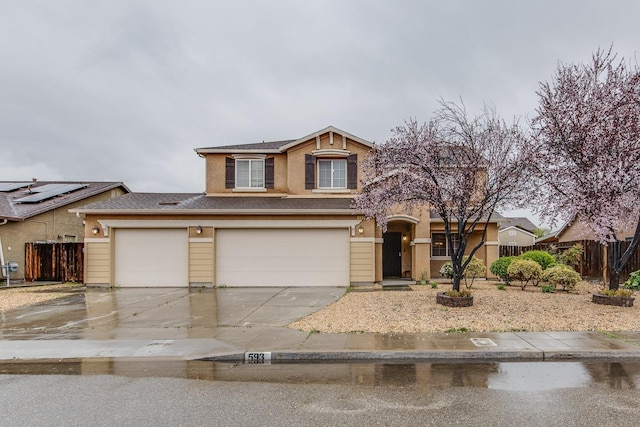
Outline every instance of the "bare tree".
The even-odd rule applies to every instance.
[[[386,230],[387,216],[394,208],[400,206],[409,212],[426,209],[438,215],[443,221],[453,269],[453,290],[459,291],[464,270],[475,252],[485,243],[489,224],[498,206],[512,204],[516,206],[521,199],[526,169],[529,162],[530,150],[526,138],[516,123],[508,125],[498,117],[493,109],[486,107],[480,116],[469,118],[463,105],[441,101],[441,107],[430,121],[420,125],[413,119],[394,129],[394,137],[374,148],[364,164],[363,191],[356,199],[355,206],[369,218],[375,218],[377,225]],[[468,247],[473,232],[481,232],[481,237],[473,247]]]
[[[613,273],[609,288],[618,289],[621,272],[638,243],[640,234],[640,72],[637,67],[628,67],[622,60],[618,62],[610,47],[608,51],[596,50],[590,64],[566,65],[560,64],[551,82],[541,83],[538,92],[540,104],[532,124],[539,147],[536,165],[543,189],[537,209],[542,216],[553,220],[557,217],[578,220],[590,227],[599,242],[605,245],[612,243]],[[618,232],[635,228],[635,234],[626,251],[622,253]]]

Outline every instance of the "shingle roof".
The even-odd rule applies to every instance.
[[[201,148],[201,150],[209,149],[232,150],[236,149],[251,150],[257,150],[264,149],[268,150],[273,149],[278,149],[283,146],[296,140],[284,140],[282,141],[275,141],[256,143],[242,144],[228,145],[224,146],[212,147]]]
[[[531,222],[528,218],[524,217],[505,217],[500,226],[501,229],[507,228],[513,226],[520,228],[529,232],[533,232],[538,227]]]
[[[351,211],[352,198],[313,198],[241,196],[232,196],[224,197],[207,196],[201,193],[130,193],[117,198],[102,201],[83,206],[71,211],[83,213],[104,213],[125,211],[131,213],[169,212],[178,214],[201,213],[251,213],[251,211],[277,211],[281,213],[295,212],[302,213],[308,210],[310,214],[319,211]]]
[[[88,198],[119,187],[128,193],[129,189],[121,182],[94,182],[62,181],[37,181],[29,183],[32,190],[48,184],[81,184],[85,187],[66,193],[60,194],[36,203],[22,203],[15,201],[31,194],[29,190],[23,187],[12,191],[0,191],[0,218],[16,221],[21,221],[32,217]],[[5,183],[17,182],[19,181],[0,181],[0,184]]]

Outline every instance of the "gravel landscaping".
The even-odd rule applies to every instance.
[[[481,332],[528,331],[640,331],[640,300],[636,299],[634,307],[619,307],[600,305],[591,302],[591,294],[599,289],[599,285],[582,282],[571,292],[557,291],[553,293],[543,293],[540,288],[529,285],[524,291],[516,286],[506,286],[505,290],[499,290],[495,282],[476,282],[473,286],[474,302],[472,307],[450,308],[436,304],[436,292],[451,290],[451,284],[439,284],[437,289],[432,289],[430,285],[422,286],[412,286],[412,291],[385,291],[371,288],[369,292],[349,291],[339,300],[315,313],[289,325],[290,328],[308,331],[337,333],[358,332],[381,333],[407,333],[473,331]]]
[[[77,287],[80,285],[66,284],[59,284],[57,285],[36,286],[22,287],[0,287],[0,310],[4,310],[41,303],[47,301],[68,296],[73,294],[64,291],[73,287]]]

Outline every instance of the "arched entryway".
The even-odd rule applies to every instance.
[[[413,248],[412,243],[415,230],[414,221],[409,221],[404,217],[399,218],[393,217],[389,219],[387,230],[383,235],[382,254],[382,271],[383,279],[391,279],[410,278],[415,277],[412,270],[413,260]]]

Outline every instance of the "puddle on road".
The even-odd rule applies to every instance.
[[[178,378],[214,381],[281,383],[290,384],[333,384],[337,385],[409,387],[428,389],[451,387],[467,387],[519,391],[537,391],[570,388],[640,389],[640,363],[623,363],[598,361],[586,362],[512,362],[490,363],[298,363],[291,364],[277,363],[269,365],[251,365],[240,363],[200,361],[141,361],[101,359],[62,361],[18,361],[0,364],[0,374],[41,375],[113,375],[127,377],[139,377]]]

